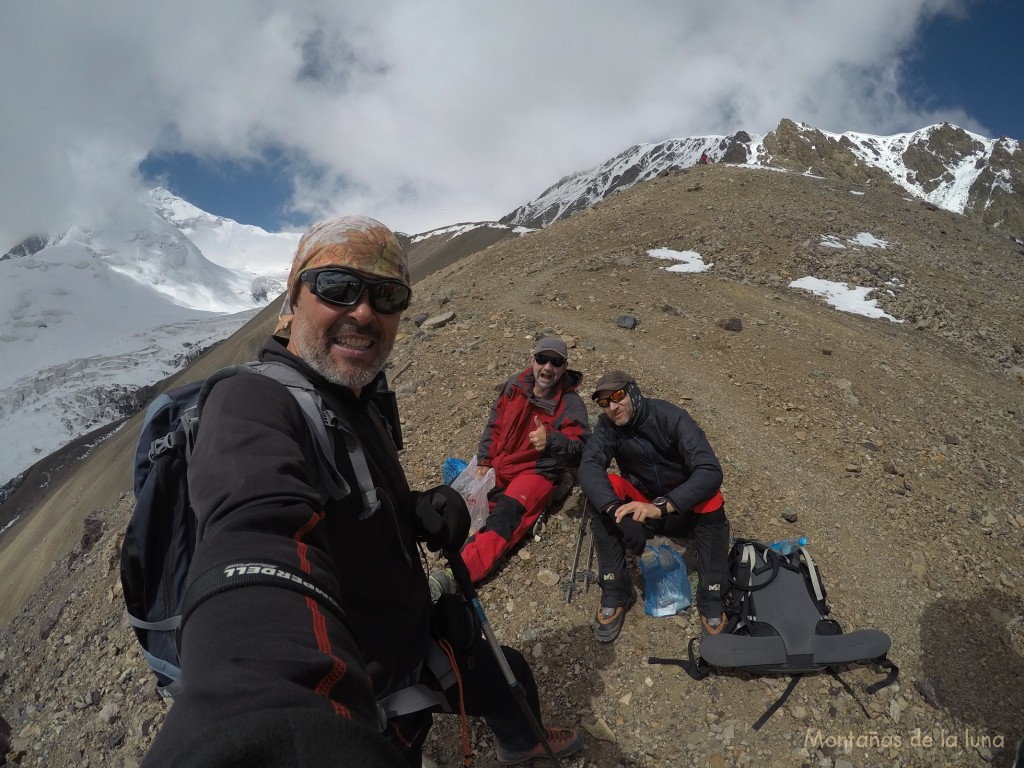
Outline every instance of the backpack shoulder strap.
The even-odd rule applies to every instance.
[[[381,507],[364,452],[358,438],[345,422],[324,405],[323,399],[316,387],[297,370],[284,364],[271,361],[252,366],[261,373],[272,377],[284,384],[294,396],[315,434],[319,448],[328,457],[334,480],[344,484],[346,495],[349,488],[334,466],[333,445],[327,427],[340,432],[357,480],[363,507],[360,519],[368,518]]]
[[[341,433],[358,485],[363,508],[360,518],[368,517],[378,510],[380,505],[362,446],[357,437],[340,418],[326,407],[318,390],[301,372],[283,363],[268,361],[227,367],[216,372],[208,378],[201,389],[197,406],[197,418],[201,417],[202,409],[212,387],[222,379],[241,374],[261,374],[274,379],[284,385],[295,399],[314,437],[318,462],[322,470],[320,481],[327,496],[336,499],[347,497],[351,489],[337,468],[334,458],[334,441],[328,428]]]
[[[453,712],[444,692],[457,683],[458,679],[450,660],[437,642],[432,640],[428,647],[425,665],[431,672],[438,683],[440,690],[421,682],[400,689],[378,700],[377,703],[380,731],[386,730],[388,720],[401,715],[433,708],[445,712]]]

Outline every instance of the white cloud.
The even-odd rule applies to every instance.
[[[202,2],[11,0],[0,9],[0,98],[6,109],[0,130],[0,248],[34,232],[57,230],[133,190],[137,163],[151,152],[181,151],[212,158],[254,159],[271,146],[295,162],[297,211],[307,216],[360,210],[411,233],[460,221],[496,218],[534,197],[565,173],[592,167],[633,143],[693,135],[768,131],[786,116],[832,131],[867,130],[877,134],[911,130],[941,118],[910,111],[900,92],[900,62],[924,19],[962,7],[960,0],[870,0],[844,4],[766,0],[757,4],[728,0],[710,7],[696,0],[679,0],[630,5],[603,0],[474,4],[307,0]],[[940,117],[978,129],[966,115],[949,111]]]

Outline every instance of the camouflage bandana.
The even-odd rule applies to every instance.
[[[287,295],[273,335],[289,339],[293,310],[300,286],[299,275],[307,269],[328,266],[347,267],[367,275],[398,280],[410,285],[410,275],[407,257],[401,244],[393,232],[377,220],[363,216],[343,216],[322,221],[309,228],[300,240],[287,280]]]

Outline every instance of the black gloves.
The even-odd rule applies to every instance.
[[[625,547],[629,552],[635,555],[642,554],[646,545],[647,537],[647,533],[644,525],[637,522],[632,516],[626,515],[617,524],[622,535]]]
[[[462,496],[448,485],[439,485],[423,492],[417,502],[414,512],[418,537],[425,542],[429,550],[433,552],[443,549],[460,548],[468,536],[470,525],[470,515],[466,504]]]

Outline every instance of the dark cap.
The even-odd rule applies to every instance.
[[[627,372],[620,370],[613,370],[604,374],[595,385],[595,389],[592,395],[592,399],[597,399],[600,392],[613,392],[617,390],[625,388],[629,385],[637,383]]]
[[[556,337],[547,337],[539,339],[533,351],[535,353],[546,351],[556,353],[564,359],[568,359],[568,353],[566,345],[562,340]]]

